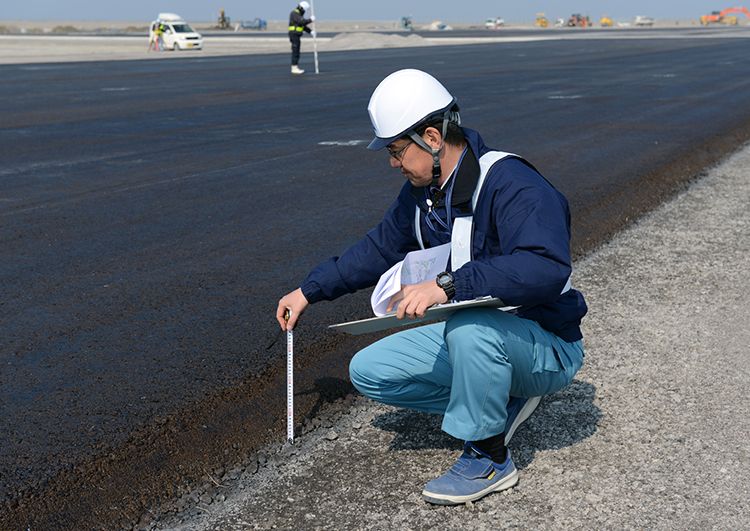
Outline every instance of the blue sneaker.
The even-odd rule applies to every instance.
[[[422,493],[423,499],[430,503],[442,505],[456,505],[477,500],[492,492],[501,491],[512,487],[518,483],[518,473],[510,455],[510,451],[507,451],[505,462],[501,463],[493,462],[489,456],[467,441],[464,446],[464,451],[455,464],[441,476],[427,483]]]
[[[524,398],[520,397],[510,397],[507,406],[507,417],[505,435],[505,445],[509,443],[513,435],[520,424],[530,417],[540,402],[541,397],[535,397]]]

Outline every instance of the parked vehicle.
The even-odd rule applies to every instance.
[[[242,29],[257,30],[261,31],[267,29],[267,21],[263,19],[259,18],[254,19],[249,21],[241,21],[235,25],[235,32],[236,32]]]
[[[634,21],[634,25],[642,27],[647,26],[653,26],[655,20],[651,17],[645,16],[640,16],[640,15],[635,17]]]
[[[150,27],[150,36],[152,36],[157,26],[161,24],[163,27],[162,39],[164,48],[173,51],[195,49],[202,49],[203,45],[203,39],[202,35],[194,31],[192,27],[183,19],[180,16],[173,13],[159,13],[157,20],[153,21]]]
[[[485,24],[485,28],[493,30],[498,29],[505,25],[504,19],[500,17],[495,18],[490,18],[486,19]]]
[[[449,31],[453,30],[453,27],[441,21],[437,20],[435,21],[434,21],[430,24],[428,29],[431,31]]]

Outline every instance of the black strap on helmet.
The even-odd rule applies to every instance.
[[[431,153],[433,160],[432,179],[431,186],[437,187],[441,174],[441,166],[439,156],[442,147],[435,149],[428,145],[418,133],[413,129],[408,132],[409,137],[418,145],[423,149]],[[448,109],[443,113],[442,128],[442,138],[444,143],[447,132],[448,125],[451,121],[460,126],[460,116],[458,112]]]

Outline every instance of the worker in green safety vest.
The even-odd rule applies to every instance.
[[[315,38],[315,30],[312,30],[307,26],[315,20],[314,15],[309,18],[304,18],[304,13],[310,9],[310,4],[306,1],[301,1],[297,6],[290,14],[288,31],[292,49],[291,66],[291,74],[304,74],[304,70],[299,68],[299,64],[301,41],[301,37],[304,32],[311,33]]]

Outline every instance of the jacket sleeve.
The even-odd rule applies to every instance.
[[[483,206],[492,210],[482,216],[486,226],[475,225],[474,240],[474,256],[478,258],[469,262],[454,272],[454,283],[456,290],[456,300],[465,300],[488,295],[498,297],[508,304],[529,306],[553,302],[558,298],[571,273],[570,240],[570,217],[567,202],[564,197],[535,170],[520,160],[514,159],[495,164],[488,175],[481,201]]]
[[[309,33],[312,31],[307,27],[313,20],[305,18],[296,11],[292,11],[290,14],[290,19],[289,26],[303,26],[305,32]]]
[[[332,300],[344,294],[375,285],[382,274],[394,264],[403,259],[407,253],[419,247],[413,231],[413,221],[416,204],[410,193],[410,185],[406,183],[398,197],[388,210],[383,219],[376,227],[369,231],[365,237],[350,247],[339,257],[333,257],[318,265],[307,277],[300,287],[307,300],[312,303],[322,300]]]

